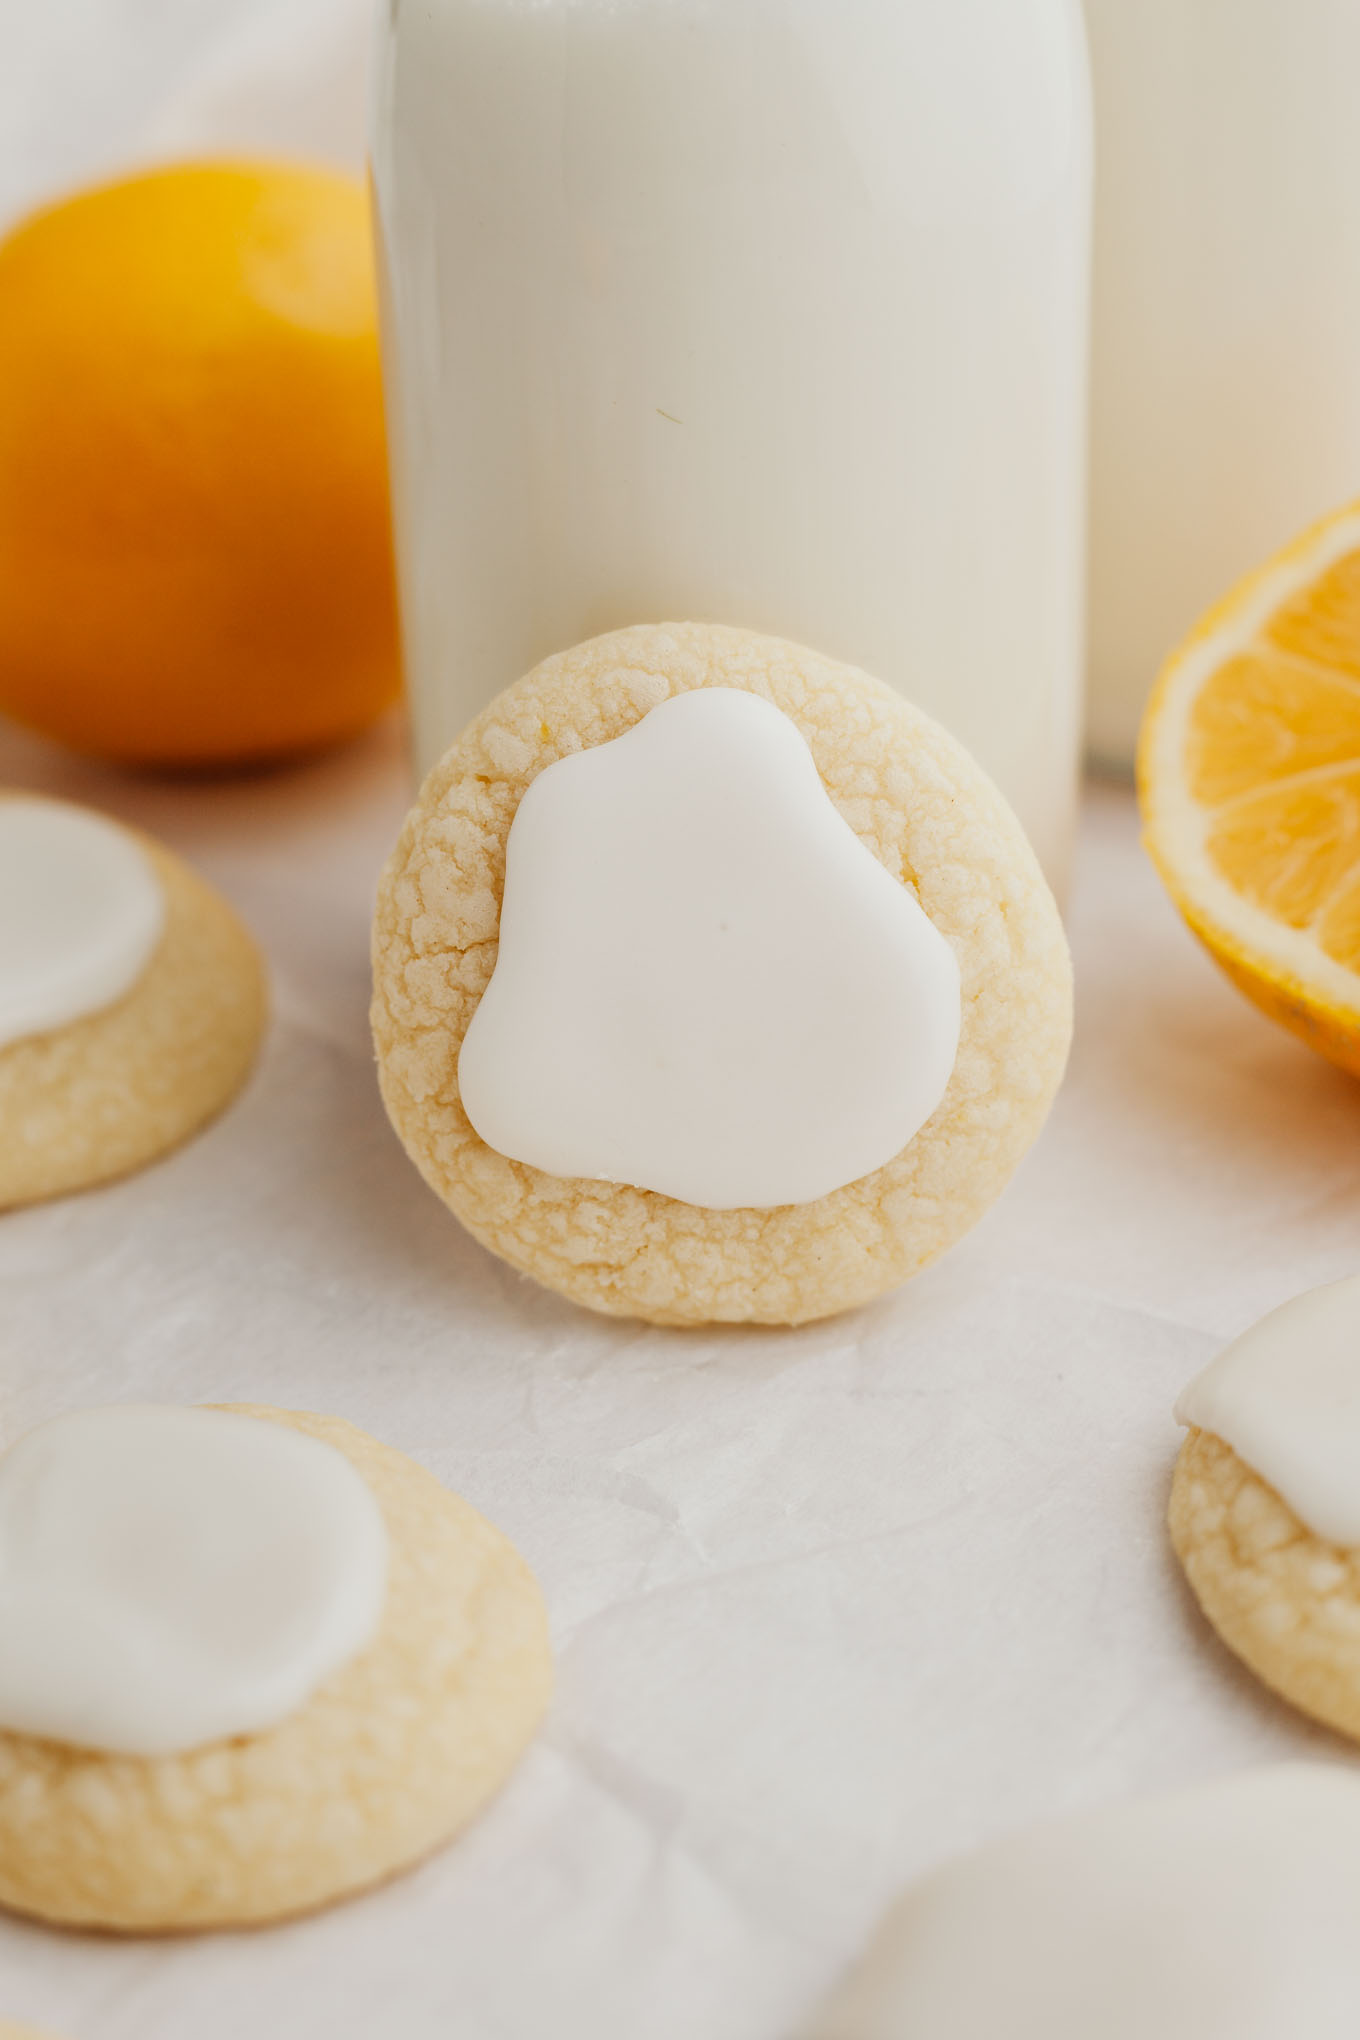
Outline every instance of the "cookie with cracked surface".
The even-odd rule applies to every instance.
[[[308,1911],[381,1881],[431,1853],[473,1818],[507,1778],[543,1713],[552,1679],[543,1601],[527,1567],[506,1538],[414,1462],[337,1418],[246,1406],[229,1413],[285,1427],[341,1453],[379,1504],[387,1539],[386,1588],[373,1638],[276,1725],[163,1757],[116,1754],[0,1731],[0,1904],[49,1921],[132,1932],[175,1931],[260,1923]]]
[[[1268,1686],[1309,1716],[1360,1740],[1360,1550],[1330,1543],[1309,1529],[1273,1486],[1244,1461],[1233,1448],[1209,1430],[1191,1429],[1182,1445],[1173,1477],[1168,1519],[1172,1542],[1201,1608],[1224,1643]]]
[[[731,628],[688,624],[626,628],[548,659],[484,710],[427,778],[382,878],[375,917],[373,1024],[383,1098],[395,1128],[423,1177],[475,1237],[522,1272],[588,1308],[675,1325],[720,1321],[795,1324],[864,1304],[898,1285],[952,1246],[999,1194],[1042,1123],[1064,1068],[1071,1027],[1070,962],[1056,907],[1019,825],[990,781],[957,742],[890,688],[862,673],[786,642]],[[717,1209],[600,1175],[561,1175],[498,1151],[476,1133],[459,1089],[459,1052],[496,967],[508,837],[526,791],[550,766],[625,736],[661,705],[697,689],[745,690],[778,708],[804,738],[826,794],[860,843],[912,896],[954,955],[961,994],[957,1052],[942,1097],[918,1132],[870,1172],[805,1202]]]
[[[0,1209],[52,1198],[129,1174],[178,1146],[223,1111],[244,1083],[254,1062],[266,1019],[265,972],[254,942],[224,898],[162,845],[133,830],[65,802],[8,794],[0,798],[0,856],[12,853],[9,870],[0,869],[0,919],[10,936],[0,960]],[[46,865],[55,907],[73,916],[65,942],[34,901]],[[105,888],[105,897],[93,902],[81,890],[89,880]]]

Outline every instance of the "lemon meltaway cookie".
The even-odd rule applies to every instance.
[[[87,809],[27,794],[0,794],[0,1209],[78,1190],[134,1170],[182,1142],[225,1107],[243,1083],[255,1058],[265,1019],[264,975],[256,946],[222,898],[162,846]]]
[[[1273,1312],[1223,1351],[1182,1395],[1175,1414],[1189,1428],[1175,1468],[1169,1514],[1172,1540],[1197,1598],[1219,1635],[1265,1682],[1308,1714],[1360,1739],[1360,1277],[1301,1295]]]
[[[382,878],[375,919],[373,1021],[383,1096],[397,1131],[426,1180],[476,1237],[519,1269],[590,1308],[667,1323],[803,1322],[868,1301],[912,1275],[957,1240],[998,1194],[1041,1125],[1062,1072],[1071,1028],[1070,964],[1056,907],[1021,830],[992,784],[954,740],[892,690],[861,672],[782,641],[730,628],[689,624],[627,628],[549,659],[487,707],[428,777]]]
[[[1360,2006],[1360,1776],[1340,1766],[1289,1763],[1058,1821],[984,1848],[925,1877],[893,1908],[837,1997],[814,2022],[805,2040],[1297,2040],[1354,2040]]]
[[[318,1907],[393,1874],[440,1846],[477,1813],[508,1776],[540,1719],[552,1684],[544,1605],[531,1574],[507,1539],[409,1459],[335,1418],[260,1408],[184,1408],[130,1404],[74,1413],[28,1433],[0,1461],[0,1904],[47,1920],[128,1931],[180,1930],[267,1921]]]

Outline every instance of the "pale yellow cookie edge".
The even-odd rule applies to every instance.
[[[591,1309],[675,1326],[719,1321],[795,1324],[859,1306],[897,1286],[952,1246],[995,1200],[1042,1125],[1064,1071],[1071,1030],[1071,964],[1056,907],[1020,827],[990,781],[952,738],[894,691],[854,669],[778,639],[717,626],[661,625],[617,631],[549,659],[490,704],[427,777],[382,876],[374,918],[372,1019],[384,1105],[419,1172],[473,1235],[517,1269]],[[814,1205],[769,1212],[708,1213],[640,1190],[552,1178],[495,1154],[475,1137],[456,1096],[456,1051],[492,967],[505,838],[523,787],[557,755],[619,735],[668,694],[705,684],[750,686],[790,714],[808,739],[833,799],[871,850],[911,885],[961,957],[965,1024],[954,1081],[935,1119],[892,1164]],[[443,871],[420,867],[426,849],[437,851]]]
[[[378,1639],[277,1729],[171,1758],[148,1760],[84,1753],[0,1731],[0,1906],[54,1923],[133,1933],[166,1933],[270,1923],[313,1911],[388,1880],[437,1851],[476,1816],[507,1780],[542,1719],[552,1688],[552,1657],[541,1591],[510,1540],[415,1462],[341,1419],[251,1405],[221,1405],[247,1416],[287,1424],[343,1451],[378,1494],[393,1541],[388,1610]]]
[[[1191,1428],[1182,1444],[1173,1475],[1167,1513],[1171,1542],[1200,1608],[1223,1643],[1272,1691],[1315,1720],[1360,1741],[1360,1554],[1329,1544],[1309,1530],[1277,1492],[1214,1433]]]
[[[267,1019],[266,976],[260,952],[239,918],[219,893],[160,843],[134,829],[125,829],[149,859],[165,892],[166,926],[159,945],[138,981],[120,1001],[63,1027],[0,1047],[0,1211],[67,1195],[134,1173],[185,1143],[223,1112],[241,1090],[255,1064]]]

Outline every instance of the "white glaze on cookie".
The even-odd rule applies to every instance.
[[[1360,1547],[1360,1277],[1353,1277],[1294,1298],[1264,1318],[1220,1353],[1181,1395],[1175,1411],[1178,1422],[1214,1433],[1279,1493],[1295,1514],[1316,1536],[1343,1546]]]
[[[918,1885],[891,1912],[847,1985],[805,2040],[1305,2040],[1355,2040],[1360,2017],[1360,1774],[1348,1767],[1298,1764],[1274,1767],[1044,1827],[947,1866]]]
[[[664,701],[621,738],[554,762],[528,787],[510,831],[496,970],[469,1027],[458,1064],[462,1104],[480,1137],[501,1153],[555,1175],[634,1185],[714,1210],[809,1203],[880,1168],[909,1143],[941,1103],[957,1053],[961,1015],[959,971],[952,951],[909,891],[878,862],[833,806],[798,727],[772,704],[739,689],[703,688]]]
[[[0,1046],[63,1026],[109,1006],[127,993],[142,975],[162,935],[166,903],[157,877],[136,842],[124,831],[95,813],[65,803],[19,795],[0,798]]]
[[[387,1535],[379,1505],[355,1468],[333,1448],[279,1425],[215,1410],[127,1404],[73,1413],[37,1428],[0,1457],[0,1727],[86,1748],[143,1756],[165,1755],[272,1726],[298,1709],[321,1683],[370,1643],[379,1626],[386,1596]]]

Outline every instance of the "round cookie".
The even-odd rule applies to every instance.
[[[1353,1925],[1360,1902],[1360,1778],[1350,1765],[1294,1762],[1239,1772],[1164,1794],[1077,1812],[989,1842],[928,1872],[892,1906],[831,2002],[799,2034],[799,2040],[1296,2040],[1354,2040],[1360,1992],[1360,1951]]]
[[[396,1130],[426,1181],[482,1243],[550,1288],[598,1311],[676,1325],[717,1321],[797,1324],[864,1303],[898,1285],[952,1245],[999,1194],[1044,1119],[1064,1067],[1071,1026],[1070,964],[1057,910],[1018,822],[980,768],[941,728],[880,681],[792,644],[728,627],[682,624],[626,628],[549,659],[491,703],[428,776],[382,878],[375,917],[373,1023],[383,1097]],[[529,783],[555,760],[621,736],[664,700],[698,687],[742,688],[768,699],[798,726],[838,812],[890,873],[909,887],[955,954],[963,986],[960,1051],[943,1101],[922,1131],[885,1166],[808,1204],[715,1211],[626,1185],[552,1175],[499,1154],[477,1137],[461,1104],[457,1075],[460,1046],[495,965],[507,835]]]
[[[310,1910],[386,1878],[428,1854],[471,1819],[504,1781],[542,1715],[551,1687],[551,1658],[542,1599],[529,1570],[506,1538],[419,1466],[340,1419],[238,1405],[238,1414],[292,1427],[341,1451],[380,1502],[390,1541],[389,1591],[378,1637],[277,1728],[165,1758],[114,1757],[0,1731],[0,1904],[50,1921],[131,1931],[165,1931],[259,1923]]]
[[[1315,1719],[1360,1740],[1360,1551],[1328,1543],[1308,1529],[1276,1490],[1212,1432],[1191,1428],[1181,1447],[1173,1479],[1168,1518],[1172,1542],[1199,1604],[1223,1641],[1271,1688]]]
[[[166,912],[162,936],[145,969],[129,991],[113,1003],[59,1027],[0,1045],[0,1210],[80,1190],[136,1170],[186,1140],[225,1108],[243,1084],[254,1062],[267,1015],[263,966],[254,942],[223,898],[162,845],[129,828],[163,888]]]

